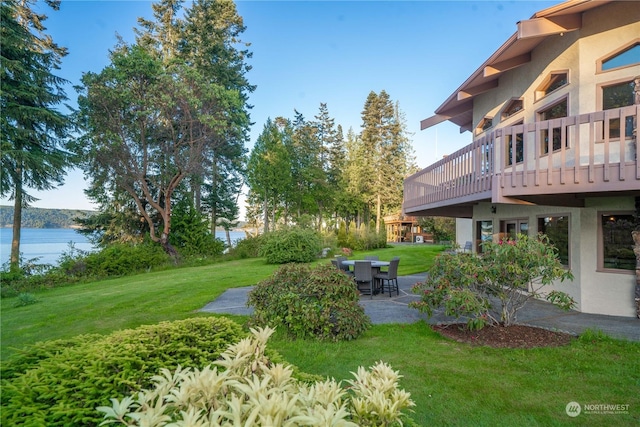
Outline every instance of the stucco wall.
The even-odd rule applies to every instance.
[[[596,73],[596,61],[611,53],[640,36],[640,7],[631,7],[632,2],[615,2],[584,13],[582,29],[559,35],[551,36],[533,50],[531,61],[500,76],[498,87],[488,92],[479,95],[474,99],[473,120],[474,129],[485,117],[494,117],[493,128],[512,125],[523,120],[527,123],[536,122],[536,112],[569,94],[568,103],[568,115],[576,115],[600,110],[598,90],[599,84],[632,78],[640,74],[640,65],[600,73]],[[542,98],[535,99],[534,93],[552,71],[569,70],[569,84]],[[523,97],[523,110],[501,122],[498,114],[511,99]]]
[[[471,219],[463,218],[456,218],[456,242],[459,247],[463,250],[467,241],[473,241],[472,236],[472,225],[473,223]]]
[[[615,273],[597,271],[598,228],[597,223],[599,214],[606,211],[634,211],[634,200],[631,196],[624,198],[599,198],[587,199],[585,208],[574,208],[551,206],[534,206],[481,203],[474,208],[473,221],[473,235],[475,236],[476,221],[493,220],[494,233],[499,233],[501,220],[527,219],[529,226],[529,235],[533,236],[538,232],[537,227],[538,218],[542,216],[569,216],[570,220],[570,267],[574,276],[574,281],[558,283],[547,290],[557,289],[566,292],[572,296],[577,304],[576,309],[583,312],[601,314],[635,317],[633,298],[635,282],[635,271]],[[491,206],[496,206],[496,214],[491,213]]]

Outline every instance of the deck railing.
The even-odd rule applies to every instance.
[[[404,210],[407,214],[432,208],[489,199],[494,202],[508,202],[510,198],[534,195],[640,190],[640,164],[637,159],[637,125],[640,120],[640,105],[632,106],[551,120],[500,128],[487,132],[476,138],[474,142],[407,178],[404,184]]]

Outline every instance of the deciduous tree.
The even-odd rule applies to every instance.
[[[210,137],[224,131],[228,114],[240,101],[237,93],[211,83],[196,70],[178,62],[167,65],[140,46],[121,45],[111,54],[111,64],[99,73],[88,73],[83,76],[84,91],[79,100],[80,114],[86,133],[75,145],[85,171],[91,178],[90,186],[124,191],[134,200],[140,213],[149,226],[151,239],[160,243],[171,256],[177,255],[169,240],[173,195],[186,176],[200,168]]]

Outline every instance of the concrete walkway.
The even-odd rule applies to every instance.
[[[614,316],[586,314],[575,311],[564,311],[544,301],[532,300],[518,313],[518,322],[524,324],[562,331],[577,335],[588,329],[601,331],[608,336],[640,342],[640,319]],[[394,323],[412,323],[421,320],[434,324],[453,321],[440,312],[437,312],[430,318],[414,309],[408,307],[409,302],[419,300],[419,297],[411,292],[411,287],[416,283],[424,280],[426,273],[398,277],[400,295],[389,297],[389,294],[369,296],[362,296],[360,302],[373,324]],[[217,313],[243,315],[248,315],[252,313],[252,308],[246,306],[247,296],[252,287],[230,288],[212,302],[204,307],[199,311]]]

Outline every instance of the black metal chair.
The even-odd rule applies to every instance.
[[[394,257],[390,262],[388,270],[386,272],[382,272],[375,275],[374,278],[376,281],[380,281],[380,290],[383,294],[387,288],[391,298],[393,289],[397,292],[397,296],[399,296],[399,289],[397,277],[398,267],[400,259],[398,257]],[[386,287],[384,286],[386,281]]]
[[[367,294],[373,297],[374,291],[374,279],[371,265],[371,261],[355,261],[354,270],[354,279],[358,288],[363,294]],[[368,293],[359,288],[361,284],[367,284],[368,282],[369,288]]]

